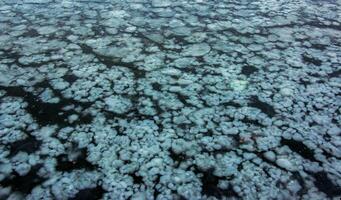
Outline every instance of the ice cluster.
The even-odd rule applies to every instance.
[[[64,199],[160,200],[243,199],[340,199],[341,193],[341,1],[285,0],[210,0],[20,0],[0,0],[0,198],[13,200]]]

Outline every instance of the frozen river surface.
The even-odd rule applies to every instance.
[[[161,200],[248,199],[305,200],[340,199],[341,193],[341,0],[177,0],[0,0],[0,199],[20,200],[63,199]]]

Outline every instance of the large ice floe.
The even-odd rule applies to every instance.
[[[64,200],[68,199],[89,200],[102,199],[119,200],[130,199],[135,200],[272,199],[280,200],[295,199],[312,200],[341,198],[341,0],[335,0],[206,0],[0,0],[0,199],[23,199],[32,200],[49,199]]]

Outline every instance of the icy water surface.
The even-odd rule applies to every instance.
[[[74,0],[0,0],[0,199],[55,199],[59,200],[74,199],[151,200],[252,199],[339,199],[341,195],[341,107],[341,0],[277,0]]]

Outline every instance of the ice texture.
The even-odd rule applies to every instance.
[[[155,200],[272,199],[318,199],[341,199],[341,35],[341,4],[339,0],[321,1],[257,0],[251,1],[155,0],[0,0],[0,199],[57,199]]]

